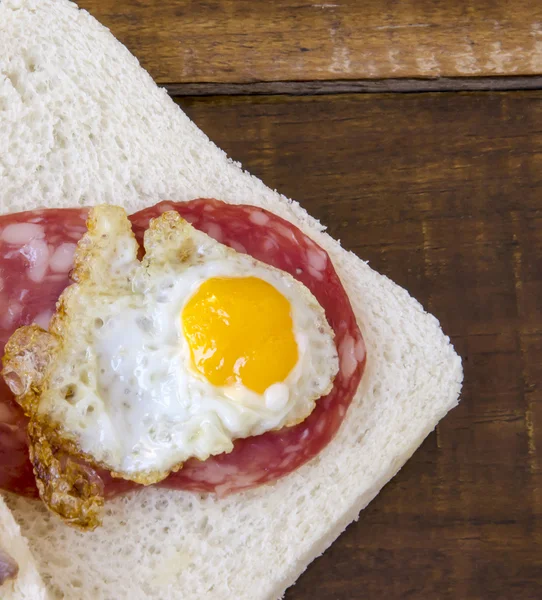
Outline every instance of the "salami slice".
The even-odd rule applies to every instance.
[[[136,235],[140,241],[151,219],[168,210],[176,210],[196,227],[222,243],[289,273],[309,288],[325,310],[328,321],[335,332],[340,364],[331,394],[319,400],[313,413],[302,423],[296,426],[235,442],[233,451],[203,461],[191,460],[159,485],[171,488],[225,494],[246,489],[275,480],[289,473],[319,453],[335,435],[357,388],[365,366],[365,346],[347,296],[326,252],[290,223],[273,214],[256,207],[232,205],[213,199],[200,199],[184,203],[164,202],[135,214],[131,218]],[[0,352],[9,337],[17,327],[34,322],[46,327],[61,291],[68,285],[75,245],[86,230],[85,224],[87,209],[66,209],[27,212],[0,218],[0,306],[4,307],[0,317]],[[0,386],[0,487],[23,495],[37,495],[34,479],[27,455],[25,418],[3,382]],[[112,478],[108,473],[100,472],[109,497],[136,487],[129,482]]]
[[[46,328],[55,308],[56,302],[62,291],[69,283],[69,273],[72,267],[75,246],[86,230],[87,209],[69,209],[55,210],[47,209],[9,215],[0,217],[0,353],[3,354],[5,344],[16,328],[34,322]],[[0,487],[23,495],[37,495],[33,473],[28,457],[26,438],[26,419],[2,379],[0,385]]]

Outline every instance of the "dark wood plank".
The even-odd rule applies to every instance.
[[[310,95],[360,93],[376,93],[395,92],[399,93],[453,91],[506,91],[542,89],[542,76],[527,76],[519,77],[508,76],[504,77],[463,77],[428,79],[403,79],[357,80],[301,81],[285,81],[242,83],[191,83],[169,84],[164,86],[171,96],[247,95]]]
[[[399,2],[395,0],[334,0],[330,2],[269,1],[265,0],[161,0],[79,0],[80,6],[87,9],[102,22],[137,56],[159,83],[281,81],[515,75],[534,75],[542,73],[542,4],[533,0],[518,0],[512,5],[505,0],[423,0],[416,2]]]
[[[404,286],[439,318],[464,359],[466,381],[461,403],[438,427],[393,481],[320,559],[316,560],[287,595],[288,600],[324,600],[434,598],[442,600],[533,599],[542,597],[542,210],[542,93],[434,94],[181,99],[180,105],[221,146],[269,185],[297,199],[328,226],[331,233],[377,269]]]

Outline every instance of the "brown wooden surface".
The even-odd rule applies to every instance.
[[[319,0],[308,2],[289,0],[79,0],[80,6],[87,9],[129,47],[159,83],[284,81],[514,75],[533,75],[542,73],[542,3],[537,0],[371,0]]]
[[[434,94],[182,99],[181,106],[223,149],[271,186],[298,200],[329,227],[330,233],[377,269],[408,289],[426,308],[438,316],[465,361],[465,385],[461,403],[441,424],[388,486],[320,559],[316,560],[286,596],[288,600],[413,599],[542,599],[542,216],[542,92],[507,93]]]
[[[168,84],[163,87],[173,96],[254,95],[312,95],[358,93],[379,93],[394,92],[399,93],[453,91],[509,91],[542,89],[542,76],[517,77],[512,76],[498,77],[461,77],[430,79],[400,79],[308,81],[236,83],[179,83]]]

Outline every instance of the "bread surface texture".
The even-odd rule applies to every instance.
[[[19,526],[0,495],[0,547],[17,563],[19,571],[16,577],[3,583],[0,587],[0,599],[5,600],[47,600],[48,596],[45,586],[39,574],[27,541],[23,536]]]
[[[328,252],[352,302],[367,345],[367,365],[363,380],[337,436],[319,456],[277,483],[225,498],[150,488],[107,502],[103,528],[84,534],[66,527],[37,502],[11,496],[8,500],[35,556],[53,598],[110,600],[165,599],[270,600],[280,598],[312,560],[321,554],[397,472],[442,417],[457,404],[462,379],[461,362],[435,319],[401,288],[340,247],[305,210],[242,170],[208,139],[152,80],[125,47],[94,19],[65,0],[1,0],[0,5],[0,214],[41,207],[70,207],[106,203],[123,205],[130,213],[165,199],[179,201],[211,196],[228,202],[261,206],[295,224]]]

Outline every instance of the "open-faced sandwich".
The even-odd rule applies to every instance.
[[[434,318],[404,291],[344,249],[297,204],[276,193],[229,160],[154,83],[133,56],[88,14],[65,0],[2,0],[0,9],[0,339],[3,363],[0,391],[0,486],[33,554],[38,572],[32,584],[54,597],[74,599],[201,598],[270,599],[280,597],[314,558],[323,552],[389,480],[458,399],[462,377],[461,362]],[[23,598],[10,548],[1,543],[7,570],[1,598]]]

